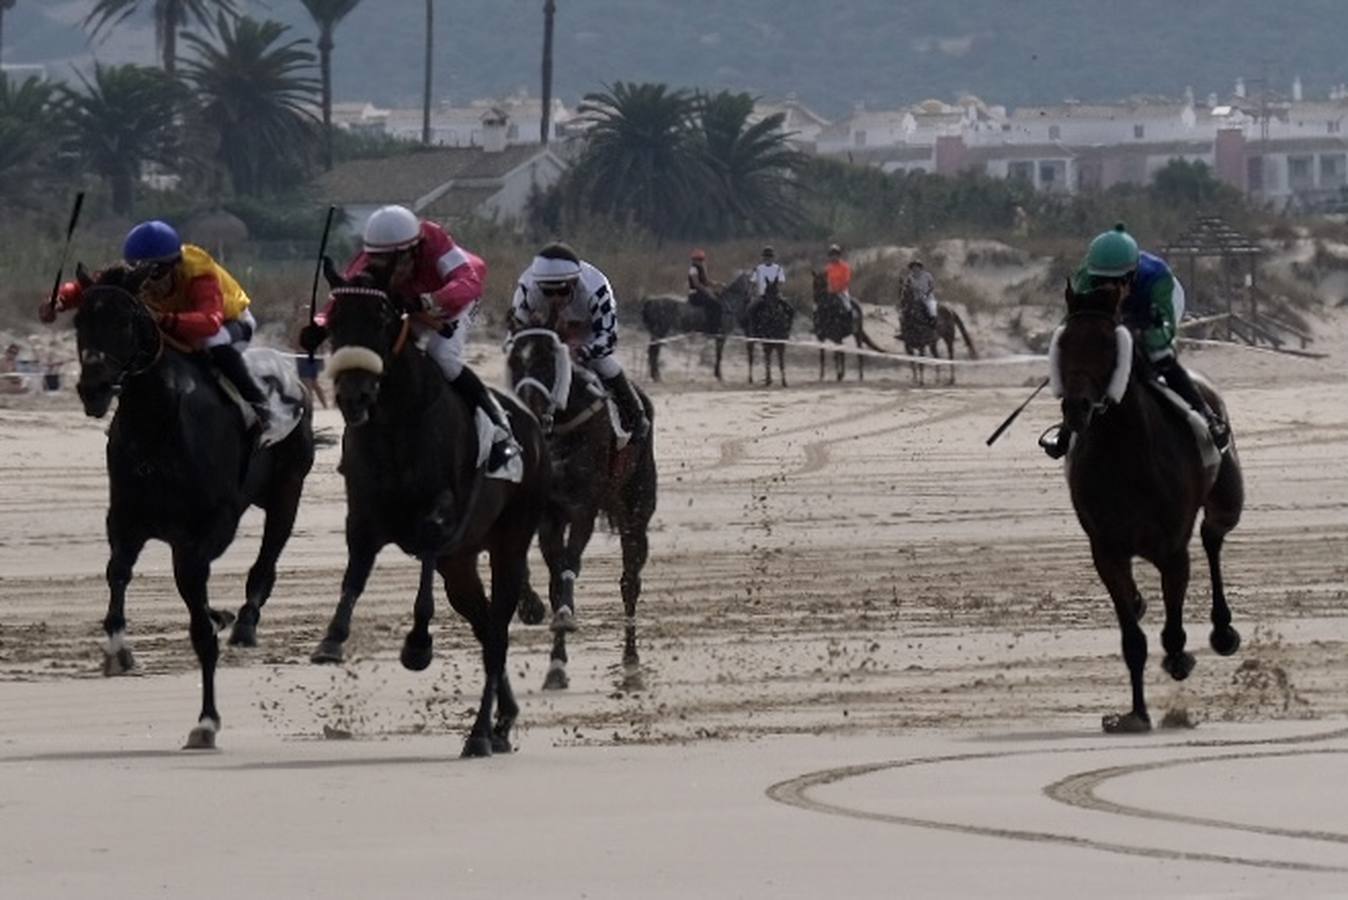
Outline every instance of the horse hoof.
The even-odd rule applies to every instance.
[[[493,743],[490,738],[480,735],[470,735],[466,740],[461,754],[461,758],[477,758],[490,757],[493,752]]]
[[[251,648],[257,647],[256,626],[251,622],[239,617],[234,624],[228,643],[232,646]]]
[[[1104,716],[1102,720],[1102,726],[1105,733],[1112,734],[1140,734],[1150,732],[1152,727],[1150,719],[1135,712],[1131,712],[1122,715],[1114,714]]]
[[[400,661],[405,668],[411,671],[424,671],[430,664],[433,657],[432,645],[428,641],[424,646],[405,642],[400,655]]]
[[[137,670],[137,665],[131,650],[127,647],[123,646],[114,653],[104,655],[103,666],[103,676],[112,677],[133,673]]]
[[[1241,644],[1240,632],[1228,625],[1225,629],[1214,629],[1210,636],[1210,643],[1213,650],[1221,656],[1230,656],[1238,650]]]
[[[221,610],[211,609],[208,614],[213,623],[214,630],[217,635],[233,624],[236,620],[235,614],[227,610]]]
[[[331,639],[323,639],[310,657],[311,662],[317,664],[340,664],[344,662],[344,652],[342,643]]]
[[[573,609],[568,606],[561,606],[554,613],[549,628],[554,633],[571,633],[577,631],[579,626]]]
[[[632,693],[644,691],[646,686],[643,673],[639,665],[629,665],[625,664],[622,668],[622,676],[619,681],[619,688],[627,693]]]
[[[564,666],[554,662],[549,668],[545,677],[543,688],[545,690],[563,690],[569,688],[569,678]]]
[[[186,744],[182,749],[187,750],[211,750],[216,749],[216,730],[213,726],[202,724],[190,731]]]
[[[542,624],[546,614],[546,607],[536,591],[526,588],[519,603],[518,614],[520,620],[523,624],[532,626]]]
[[[494,732],[489,743],[493,754],[507,754],[513,752],[513,748],[509,739],[508,734],[501,734]]]
[[[1162,668],[1176,681],[1183,681],[1190,675],[1196,663],[1195,657],[1191,653],[1185,652],[1174,654],[1167,654],[1162,661]]]

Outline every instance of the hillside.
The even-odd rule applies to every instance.
[[[1177,94],[1191,84],[1199,95],[1229,90],[1237,75],[1256,80],[1265,70],[1275,88],[1285,88],[1298,73],[1313,95],[1348,79],[1342,44],[1348,32],[1348,10],[1340,0],[1298,0],[1278,5],[1254,0],[1136,0],[1126,5],[1098,0],[853,0],[828,4],[798,0],[557,0],[557,90],[569,103],[606,81],[633,79],[751,90],[769,96],[794,91],[825,114],[843,114],[857,99],[871,106],[889,106],[968,91],[1007,104],[1053,101],[1070,96],[1092,101],[1146,93]],[[436,0],[437,94],[457,102],[525,86],[537,92],[542,23],[542,0]],[[417,0],[365,0],[337,32],[336,82],[339,99],[367,98],[383,103],[415,103],[419,95],[423,4]],[[5,18],[6,62],[69,62],[87,58],[91,48],[77,24],[92,0],[21,0]],[[92,49],[103,60],[150,62],[154,48],[148,18],[141,14]],[[254,9],[312,34],[312,26],[298,0],[251,0]]]

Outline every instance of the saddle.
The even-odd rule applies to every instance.
[[[1212,438],[1207,421],[1158,376],[1149,373],[1142,381],[1150,389],[1172,409],[1193,433],[1205,473],[1205,479],[1209,489],[1215,481],[1222,461],[1222,455]],[[1190,370],[1190,377],[1210,388],[1210,384],[1199,374]]]
[[[610,426],[616,441],[616,447],[621,452],[631,441],[631,434],[623,428],[620,415],[615,401],[599,377],[587,368],[577,366],[573,371],[573,377],[579,378],[583,384],[587,394],[593,398],[593,402],[575,416],[556,426],[553,431],[560,436],[578,428],[602,409],[607,409]]]
[[[306,392],[296,367],[291,360],[274,350],[259,348],[246,350],[242,355],[249,372],[266,394],[271,413],[268,429],[259,436],[259,446],[269,446],[285,439],[299,423],[304,413]],[[255,428],[257,417],[250,404],[244,400],[233,383],[208,360],[204,354],[195,358],[241,414],[245,430]]]

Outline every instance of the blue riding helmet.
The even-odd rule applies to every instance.
[[[129,232],[125,240],[122,254],[125,261],[133,264],[147,262],[167,262],[175,260],[182,255],[182,242],[176,230],[168,224],[159,220],[150,220],[137,225]]]

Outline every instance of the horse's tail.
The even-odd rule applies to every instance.
[[[863,322],[858,321],[857,325],[856,336],[857,342],[859,346],[863,346],[878,352],[888,352],[883,348],[876,344],[865,331]]]
[[[967,346],[972,359],[977,359],[978,355],[973,342],[959,314],[953,310],[949,310],[953,320]]]

